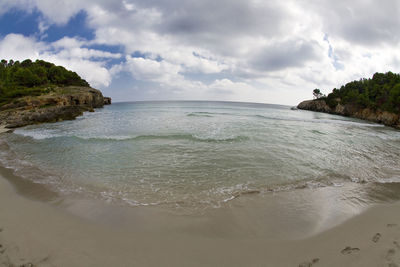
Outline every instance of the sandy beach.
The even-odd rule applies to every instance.
[[[23,180],[13,175],[10,170],[2,169],[0,180],[0,266],[398,266],[400,262],[400,203],[374,205],[363,210],[340,214],[334,208],[329,211],[337,215],[332,216],[318,210],[326,205],[315,208],[310,207],[311,212],[303,211],[294,203],[292,207],[288,207],[287,199],[292,199],[294,193],[300,196],[298,200],[332,195],[337,188],[324,188],[311,191],[285,192],[264,197],[246,196],[233,201],[228,206],[197,214],[178,214],[158,208],[147,207],[139,208],[122,207],[88,201],[63,199],[40,185]]]

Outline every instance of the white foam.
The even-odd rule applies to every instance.
[[[377,182],[380,183],[400,183],[400,176],[396,176],[392,177],[384,179],[377,179]]]
[[[24,129],[17,129],[13,132],[16,134],[23,136],[30,137],[37,140],[41,140],[65,136],[61,134],[57,134],[54,130],[44,129],[30,129],[32,130]]]

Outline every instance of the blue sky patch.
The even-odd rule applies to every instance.
[[[0,17],[0,35],[5,36],[12,33],[17,34],[21,34],[25,36],[30,36],[35,34],[39,32],[38,26],[38,22],[42,14],[35,10],[29,13],[18,9],[11,9]]]
[[[122,56],[121,58],[113,59],[115,58],[110,58],[105,61],[105,66],[108,70],[109,69],[113,66],[116,65],[121,64],[121,63],[126,61],[124,57]]]
[[[21,34],[25,36],[40,35],[39,22],[43,20],[43,15],[36,8],[32,12],[28,12],[13,8],[1,16],[0,17],[0,35],[5,36],[12,33],[17,34]],[[42,40],[49,42],[56,41],[65,37],[79,37],[87,40],[91,40],[95,38],[95,32],[93,29],[89,28],[86,22],[87,16],[86,11],[80,11],[68,21],[68,23],[64,25],[51,24],[47,30],[43,34]]]
[[[91,40],[95,38],[95,31],[87,26],[86,20],[87,16],[86,11],[80,11],[68,21],[68,23],[64,25],[57,25],[53,24],[44,32],[48,35],[43,40],[50,42],[56,41],[65,37],[80,37],[87,40]]]

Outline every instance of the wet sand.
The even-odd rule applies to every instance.
[[[81,199],[65,199],[39,185],[20,179],[7,170],[1,169],[0,176],[0,266],[16,266],[32,264],[36,266],[400,266],[400,206],[399,202],[371,205],[357,205],[353,201],[340,201],[357,189],[356,185],[347,189],[334,187],[291,191],[261,196],[255,195],[243,196],[219,208],[194,212],[178,212],[160,207],[127,207]]]

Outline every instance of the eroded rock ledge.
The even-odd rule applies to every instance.
[[[360,108],[356,106],[349,104],[347,105],[337,104],[335,108],[333,109],[327,105],[324,99],[318,99],[314,100],[307,100],[300,103],[297,107],[299,109],[333,114],[356,118],[378,123],[393,127],[400,129],[400,118],[399,114],[392,113],[385,111],[378,110],[374,110],[369,108]]]
[[[84,111],[94,111],[94,108],[100,108],[107,104],[111,104],[111,98],[103,97],[101,91],[88,87],[83,87],[71,86],[69,87],[58,87],[52,90],[49,94],[38,96],[30,96],[16,99],[11,103],[4,105],[0,107],[0,125],[4,125],[8,128],[14,128],[34,124],[48,122],[54,122],[74,119],[78,116],[82,115]]]

